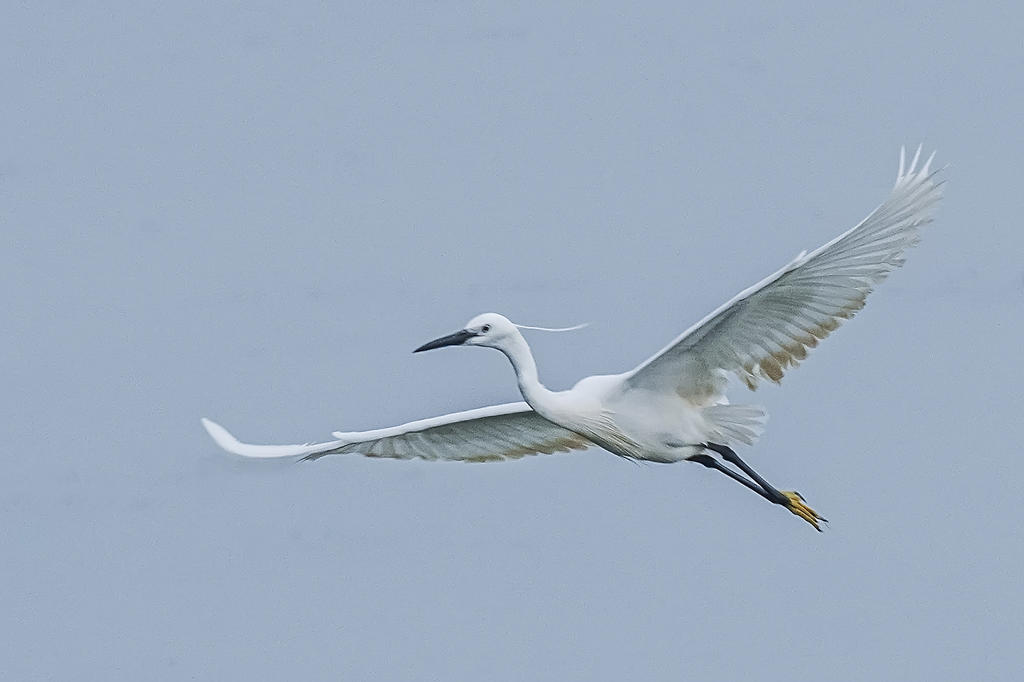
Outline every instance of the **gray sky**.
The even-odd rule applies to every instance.
[[[611,3],[538,10],[527,6],[350,3],[237,5],[29,3],[3,10],[0,172],[0,283],[8,298],[0,351],[5,441],[1,489],[0,678],[15,679],[735,680],[1006,679],[1024,667],[1020,444],[1024,271],[1020,216],[1022,10],[881,4],[854,9],[801,3],[780,10]],[[593,324],[576,334],[530,336],[545,383],[563,389],[583,375],[628,369],[729,296],[861,219],[891,188],[899,145],[922,141],[949,164],[947,197],[923,242],[865,309],[784,381],[751,397],[771,410],[769,430],[747,459],[779,487],[799,489],[833,524],[824,535],[719,475],[693,465],[635,466],[599,450],[487,466],[332,458],[310,465],[240,462],[219,452],[197,423],[206,414],[254,442],[299,442],[517,398],[511,368],[494,351],[409,352],[488,309],[532,325]]]

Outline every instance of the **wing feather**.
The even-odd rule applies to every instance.
[[[359,432],[334,432],[336,440],[313,444],[293,445],[257,445],[241,443],[220,425],[204,418],[202,423],[215,442],[226,451],[242,456],[258,458],[300,457],[307,461],[334,454],[358,454],[378,458],[441,460],[472,462],[498,461],[542,453],[547,454],[588,448],[593,443],[584,437],[543,418],[522,401],[466,411],[413,422],[390,428]]]
[[[809,350],[864,307],[867,295],[892,271],[904,264],[904,252],[919,241],[920,228],[931,221],[934,206],[941,197],[941,185],[930,168],[934,153],[919,170],[920,147],[908,167],[901,149],[899,173],[890,197],[858,225],[810,253],[805,252],[772,275],[737,295],[671,342],[668,346],[625,376],[626,386],[676,392],[696,402],[714,402],[725,391],[726,373],[734,373],[753,390],[764,379],[779,383],[787,370],[806,358]]]

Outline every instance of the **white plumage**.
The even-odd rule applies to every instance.
[[[480,462],[519,458],[529,454],[562,452],[589,447],[593,444],[579,435],[540,417],[525,401],[475,409],[412,422],[393,427],[363,432],[334,432],[335,441],[301,445],[254,445],[240,443],[220,425],[205,418],[201,421],[215,441],[227,451],[243,456],[257,458],[302,457],[311,460],[330,454],[356,453],[371,457]]]
[[[288,457],[318,458],[330,454],[360,454],[377,457],[488,461],[580,449],[596,444],[622,457],[660,462],[694,459],[710,467],[707,444],[753,444],[763,428],[765,413],[759,406],[729,405],[725,395],[729,373],[737,376],[752,390],[763,378],[778,383],[788,369],[797,365],[823,339],[863,307],[868,293],[903,261],[905,250],[915,244],[942,192],[929,168],[934,154],[919,169],[920,147],[907,167],[902,149],[899,172],[891,195],[861,223],[810,253],[802,253],[780,270],[734,297],[636,368],[624,374],[586,377],[568,391],[551,392],[539,382],[533,357],[517,325],[494,312],[476,316],[459,332],[423,345],[418,351],[449,345],[473,345],[497,348],[511,360],[525,402],[482,408],[372,431],[333,434],[336,440],[307,445],[250,445],[239,442],[218,424],[204,418],[203,425],[221,448],[241,456],[263,458]],[[725,457],[758,480],[761,489],[773,490],[741,462]],[[818,516],[809,517],[791,506],[791,510],[817,525]]]

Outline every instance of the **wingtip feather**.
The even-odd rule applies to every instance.
[[[927,177],[929,174],[930,167],[936,155],[938,150],[937,149],[932,151],[925,163],[922,169],[921,174]]]
[[[921,154],[923,148],[923,144],[919,144],[916,150],[913,158],[910,164],[909,173],[913,174],[915,170]]]
[[[309,454],[333,446],[333,443],[314,445],[310,444],[296,445],[259,445],[243,443],[236,438],[221,425],[203,416],[201,423],[209,435],[220,448],[231,454],[251,458],[277,458],[290,457]]]
[[[208,434],[219,446],[226,450],[230,450],[232,446],[238,444],[238,441],[222,426],[208,418],[202,416],[201,423]]]
[[[245,446],[221,425],[206,417],[202,417],[201,422],[206,431],[209,435],[220,448],[232,454],[243,455]]]

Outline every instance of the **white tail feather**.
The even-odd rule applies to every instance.
[[[723,444],[729,444],[738,442],[751,445],[757,440],[763,431],[767,420],[767,414],[762,406],[752,405],[736,405],[720,404],[704,408],[702,412],[710,427],[714,430],[713,437]]]

